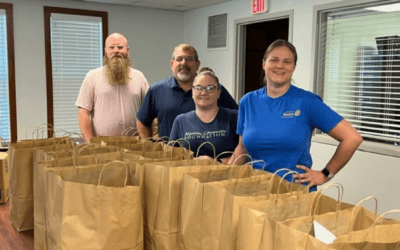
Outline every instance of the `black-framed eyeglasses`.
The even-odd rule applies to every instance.
[[[194,91],[199,93],[203,92],[204,88],[205,89],[207,93],[211,93],[216,92],[214,91],[218,88],[217,87],[213,85],[209,85],[205,87],[204,87],[200,85],[197,85],[192,87],[194,90]]]
[[[189,63],[194,62],[195,60],[195,58],[193,57],[177,57],[173,59],[177,62],[182,62],[184,60]]]

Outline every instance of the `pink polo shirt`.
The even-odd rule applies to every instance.
[[[132,68],[130,70],[130,81],[126,84],[110,85],[105,75],[105,66],[89,71],[83,82],[76,102],[77,106],[91,111],[91,118],[94,136],[115,135],[121,135],[127,128],[134,128],[128,134],[136,133],[136,114],[149,87],[147,80],[141,72]]]

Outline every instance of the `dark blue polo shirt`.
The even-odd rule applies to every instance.
[[[186,113],[195,109],[195,105],[192,96],[192,89],[185,93],[183,90],[178,84],[175,78],[172,77],[158,82],[151,86],[148,91],[137,114],[137,119],[147,126],[150,127],[154,118],[158,118],[159,134],[161,136],[169,136],[172,128],[172,125],[176,117],[180,114]],[[221,94],[218,102],[218,106],[238,110],[238,105],[226,89],[222,86]]]

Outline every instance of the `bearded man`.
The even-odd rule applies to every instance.
[[[113,33],[107,37],[105,45],[105,51],[104,66],[93,70],[89,71],[82,84],[76,103],[78,107],[78,118],[80,125],[81,132],[87,143],[92,137],[101,136],[113,136],[127,134],[132,134],[136,132],[136,114],[142,102],[149,87],[147,80],[141,72],[131,67],[131,63],[129,55],[129,48],[126,37],[118,33]]]
[[[199,57],[195,48],[187,44],[181,44],[174,48],[170,65],[173,76],[156,83],[150,87],[137,114],[137,127],[141,138],[147,138],[152,136],[152,128],[151,130],[152,121],[156,118],[158,119],[159,137],[167,136],[169,138],[173,122],[179,114],[186,113],[195,109],[195,105],[192,96],[192,89],[193,81],[196,75],[200,65]],[[218,106],[238,110],[238,105],[226,89],[222,86],[220,97],[218,101]]]

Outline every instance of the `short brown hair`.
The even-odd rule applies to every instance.
[[[198,61],[199,59],[196,49],[192,46],[188,44],[179,44],[179,45],[175,47],[173,52],[172,55],[172,60],[176,59],[174,54],[177,49],[180,48],[184,51],[192,51],[195,55],[195,61]]]

